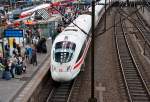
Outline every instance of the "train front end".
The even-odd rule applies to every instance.
[[[65,40],[57,42],[56,42],[52,48],[51,57],[51,73],[52,79],[59,82],[68,81],[72,80],[77,74],[77,71],[75,70],[73,70],[74,60],[76,45],[76,44],[70,41],[67,41],[67,37],[66,36]]]

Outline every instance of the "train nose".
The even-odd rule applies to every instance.
[[[51,73],[52,79],[56,81],[62,82],[67,81],[69,81],[73,79],[71,74],[67,72],[63,72],[59,73],[61,72],[55,72],[55,71]]]

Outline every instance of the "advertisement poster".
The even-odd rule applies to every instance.
[[[3,51],[2,42],[0,42],[0,57],[3,58]]]

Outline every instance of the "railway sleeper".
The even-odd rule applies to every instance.
[[[134,91],[133,90],[132,95],[137,96],[145,96],[146,98],[147,94],[147,92],[146,94],[143,90],[143,92],[138,92],[140,91],[136,92]],[[131,91],[130,90],[130,92],[131,92]]]
[[[130,88],[131,92],[133,90],[143,90],[143,88],[144,87],[139,86],[141,87],[137,86],[135,87],[133,86],[131,87]],[[143,91],[143,92],[144,92],[145,91]]]
[[[149,33],[145,33],[145,35],[144,33],[145,37],[150,37]]]
[[[130,60],[125,60],[127,59],[121,61],[124,63],[131,64],[133,65],[133,61],[129,59]]]
[[[55,99],[59,99],[57,98],[63,99],[67,99],[65,98],[69,95],[58,95],[54,96]]]
[[[58,89],[57,92],[60,93],[65,93],[69,91],[69,89]]]
[[[131,70],[130,69],[135,71],[135,66],[133,64],[129,63],[124,63],[123,66],[124,64],[124,69],[125,69],[129,70],[127,69]]]
[[[138,78],[140,77],[130,76],[126,76],[126,80],[128,81],[132,80],[130,81],[136,81],[140,82],[142,81]]]
[[[137,74],[127,73],[126,72],[126,76],[125,74],[126,78],[140,79],[139,78],[139,76]]]
[[[133,77],[137,78],[138,76],[139,75],[135,72],[129,71],[125,71],[125,75],[126,77],[130,77],[133,78],[131,77],[135,78]]]
[[[138,76],[138,73],[136,71],[132,71],[127,69],[125,70],[124,68],[124,73],[128,75]]]
[[[124,68],[125,72],[127,70],[131,71],[129,70],[134,71],[135,71],[135,67],[132,65],[133,66],[128,65],[130,66],[126,65]]]
[[[139,79],[137,77],[133,76],[126,76],[127,81],[129,79],[134,79],[132,80]]]
[[[137,92],[142,91],[140,92],[145,92],[145,88],[144,90],[143,85],[139,84],[141,85],[132,84],[128,84],[129,89],[133,92]]]
[[[121,58],[123,58],[123,59],[128,59],[131,60],[131,57],[128,55],[128,53],[124,51],[124,52],[122,51],[123,53],[122,52],[120,56],[121,56]],[[124,53],[125,52],[125,53]]]
[[[53,99],[49,102],[66,102],[66,100],[64,99]]]
[[[136,73],[137,75],[137,72],[134,67],[124,67],[123,69],[125,73],[129,73],[127,72],[132,73]]]
[[[131,77],[127,77],[125,78],[129,81],[140,81],[140,79]]]
[[[124,66],[127,67],[133,67],[134,68],[133,62],[129,61],[122,61]]]
[[[142,84],[130,83],[130,87],[143,87],[143,85]]]
[[[145,92],[143,93],[137,93],[133,92],[135,93],[132,92],[132,96],[137,97],[147,97],[148,96]]]
[[[131,74],[138,76],[137,72],[135,71],[125,70],[125,74],[130,74],[133,75]]]
[[[140,80],[128,80],[127,78],[127,83],[128,81],[129,85],[133,83],[141,84],[142,83],[138,81]]]
[[[65,85],[67,86],[60,87],[60,89],[63,88],[64,89],[65,87],[65,89],[70,87],[70,85]]]
[[[125,76],[128,78],[130,77],[133,78],[137,78],[138,77],[137,74],[128,73],[127,72]]]
[[[129,57],[127,50],[123,49],[125,48],[120,49],[119,47],[119,53],[122,59],[124,57]]]
[[[141,82],[137,81],[128,81],[128,84],[141,84],[142,86]]]
[[[121,60],[130,60],[132,59],[128,56],[130,55],[123,55],[123,54],[119,57],[121,57]]]
[[[133,100],[134,98],[134,102],[150,102],[150,99],[147,97],[134,97]]]
[[[127,75],[128,74],[125,75],[126,79],[138,79],[140,78],[136,75],[129,74]]]
[[[122,61],[125,62],[129,62],[133,63],[132,59],[128,56],[127,57],[129,58],[122,58]],[[126,57],[126,56],[125,55],[125,57]]]
[[[67,88],[71,86],[71,85],[68,84],[68,85],[58,87],[61,88]]]
[[[144,95],[146,91],[145,91],[144,87],[129,87],[130,91],[130,92],[135,93],[142,93],[140,94],[144,93]]]
[[[66,96],[67,95],[61,92],[58,92],[54,95],[62,96]]]
[[[58,88],[58,90],[61,89],[69,89],[69,87],[60,87],[62,88]]]
[[[129,54],[127,49],[123,48],[125,47],[120,47],[123,45],[120,45],[119,52],[121,56],[129,57],[129,55],[127,54]]]
[[[127,74],[129,73],[130,74],[134,74],[138,75],[136,71],[132,70],[129,70],[127,69],[123,71]]]

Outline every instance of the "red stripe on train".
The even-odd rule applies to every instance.
[[[82,64],[86,54],[89,47],[89,46],[91,39],[90,37],[87,43],[86,47],[82,56],[79,61],[75,64],[74,69],[77,68]]]

